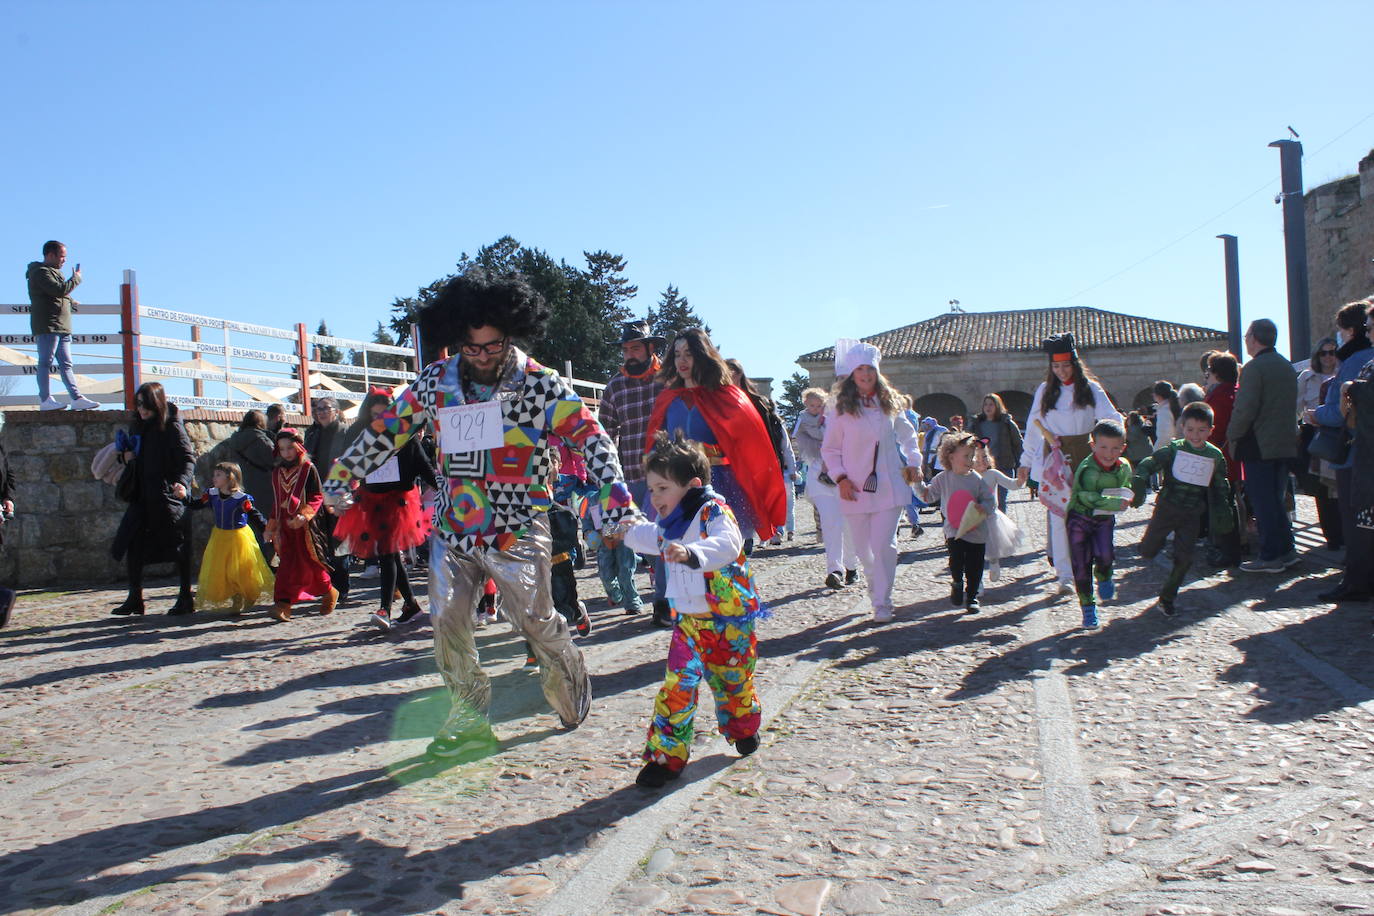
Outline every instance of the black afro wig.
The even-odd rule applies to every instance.
[[[418,323],[426,351],[435,352],[443,348],[456,349],[470,330],[488,325],[498,328],[508,336],[526,341],[540,339],[550,313],[543,297],[520,274],[494,275],[483,268],[475,267],[452,280],[419,312]]]

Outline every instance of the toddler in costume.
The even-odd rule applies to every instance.
[[[1157,556],[1170,532],[1174,533],[1173,564],[1157,601],[1164,616],[1175,617],[1175,601],[1181,583],[1191,562],[1203,518],[1210,517],[1211,530],[1220,536],[1234,531],[1235,516],[1230,503],[1230,491],[1224,454],[1208,440],[1215,424],[1211,405],[1195,401],[1183,408],[1179,418],[1182,437],[1167,443],[1139,463],[1135,473],[1133,506],[1142,505],[1152,475],[1161,474],[1163,482],[1152,516],[1140,543],[1140,554],[1147,559]]]
[[[951,432],[945,435],[939,446],[938,460],[943,467],[927,485],[919,480],[914,486],[918,496],[927,503],[940,502],[944,512],[943,531],[949,553],[950,569],[953,580],[950,597],[952,605],[961,606],[971,615],[980,611],[979,593],[984,569],[985,551],[988,529],[986,521],[996,513],[995,491],[972,467],[976,439],[971,433]],[[968,495],[955,498],[960,492]]]
[[[761,711],[753,683],[756,654],[755,623],[763,614],[743,550],[744,538],[728,505],[704,481],[710,480],[711,464],[700,444],[680,438],[671,441],[661,430],[644,462],[649,499],[657,513],[658,522],[638,521],[625,532],[625,543],[637,553],[663,556],[667,581],[667,598],[676,614],[664,683],[656,698],[641,770],[635,781],[643,787],[658,788],[680,775],[690,755],[698,684],[704,676],[714,695],[719,729],[743,757],[757,750]]]
[[[195,601],[196,610],[229,608],[235,615],[255,605],[263,594],[270,594],[274,586],[274,577],[248,524],[250,518],[260,527],[265,527],[268,521],[254,506],[252,496],[242,490],[240,466],[231,462],[220,462],[213,468],[213,487],[190,505],[192,509],[213,508],[214,526],[202,558]]]
[[[994,582],[999,580],[1001,575],[1001,560],[1011,555],[1024,544],[1024,534],[1016,523],[1000,508],[987,522],[987,539],[985,553],[988,576]],[[990,451],[988,438],[978,438],[976,444],[973,465],[974,469],[995,493],[999,492],[996,488],[1001,487],[1009,491],[1020,489],[1025,485],[1017,478],[1008,476],[997,468]]]
[[[1100,626],[1095,597],[1111,601],[1116,591],[1112,577],[1114,558],[1114,516],[1129,505],[1134,495],[1130,487],[1132,472],[1129,462],[1121,457],[1126,447],[1126,433],[1121,424],[1114,420],[1104,419],[1097,422],[1091,433],[1091,454],[1084,458],[1075,471],[1067,510],[1066,525],[1073,576],[1082,614],[1082,626],[1088,630]]]

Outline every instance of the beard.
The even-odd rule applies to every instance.
[[[649,369],[651,364],[649,360],[627,360],[624,364],[624,368],[627,373],[634,376],[641,375]]]
[[[466,374],[468,378],[480,384],[487,385],[493,384],[497,381],[500,371],[500,364],[498,363],[487,369],[480,369],[473,365],[469,364],[466,368]]]

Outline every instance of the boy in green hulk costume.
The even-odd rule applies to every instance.
[[[1104,419],[1097,422],[1091,434],[1092,453],[1081,462],[1075,471],[1067,510],[1066,525],[1072,569],[1085,629],[1096,629],[1099,625],[1094,587],[1102,599],[1109,600],[1115,596],[1115,585],[1113,580],[1115,515],[1127,507],[1133,494],[1130,488],[1132,470],[1128,461],[1121,457],[1126,445],[1125,431],[1117,421]]]
[[[1219,535],[1233,531],[1235,520],[1223,453],[1207,440],[1213,429],[1214,415],[1210,406],[1201,402],[1187,404],[1180,416],[1181,438],[1168,443],[1140,462],[1133,481],[1134,495],[1133,506],[1142,505],[1150,476],[1158,472],[1163,478],[1163,485],[1157,497],[1153,514],[1140,544],[1140,554],[1147,559],[1154,558],[1163,547],[1168,534],[1174,533],[1174,562],[1158,599],[1158,606],[1165,616],[1174,617],[1177,592],[1191,563],[1203,516],[1210,512],[1211,530]]]

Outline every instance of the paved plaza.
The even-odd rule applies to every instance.
[[[4,913],[313,914],[515,913],[912,914],[1231,914],[1374,913],[1374,673],[1369,604],[1337,608],[1315,604],[1333,558],[1318,548],[1314,526],[1301,522],[1302,565],[1276,577],[1207,571],[1184,587],[1176,620],[1150,608],[1165,573],[1136,555],[1148,508],[1125,513],[1117,533],[1119,600],[1105,607],[1102,630],[1079,633],[1077,605],[1046,600],[1047,566],[1038,557],[1007,566],[976,617],[950,607],[938,528],[904,544],[894,623],[872,628],[860,588],[829,592],[808,517],[794,544],[759,552],[754,572],[775,616],[761,624],[758,675],[766,723],[759,753],[740,761],[711,727],[708,702],[686,776],[659,794],[632,785],[669,635],[606,605],[590,569],[580,572],[596,628],[583,643],[594,682],[593,713],[577,731],[560,731],[504,622],[479,632],[502,750],[476,763],[431,763],[422,752],[447,710],[425,623],[387,635],[359,627],[370,603],[279,624],[258,616],[114,619],[115,588],[25,595],[0,642],[0,900]],[[1037,545],[1043,541],[1043,511],[1018,493],[1010,509]],[[161,588],[149,606],[170,606],[173,589]]]

